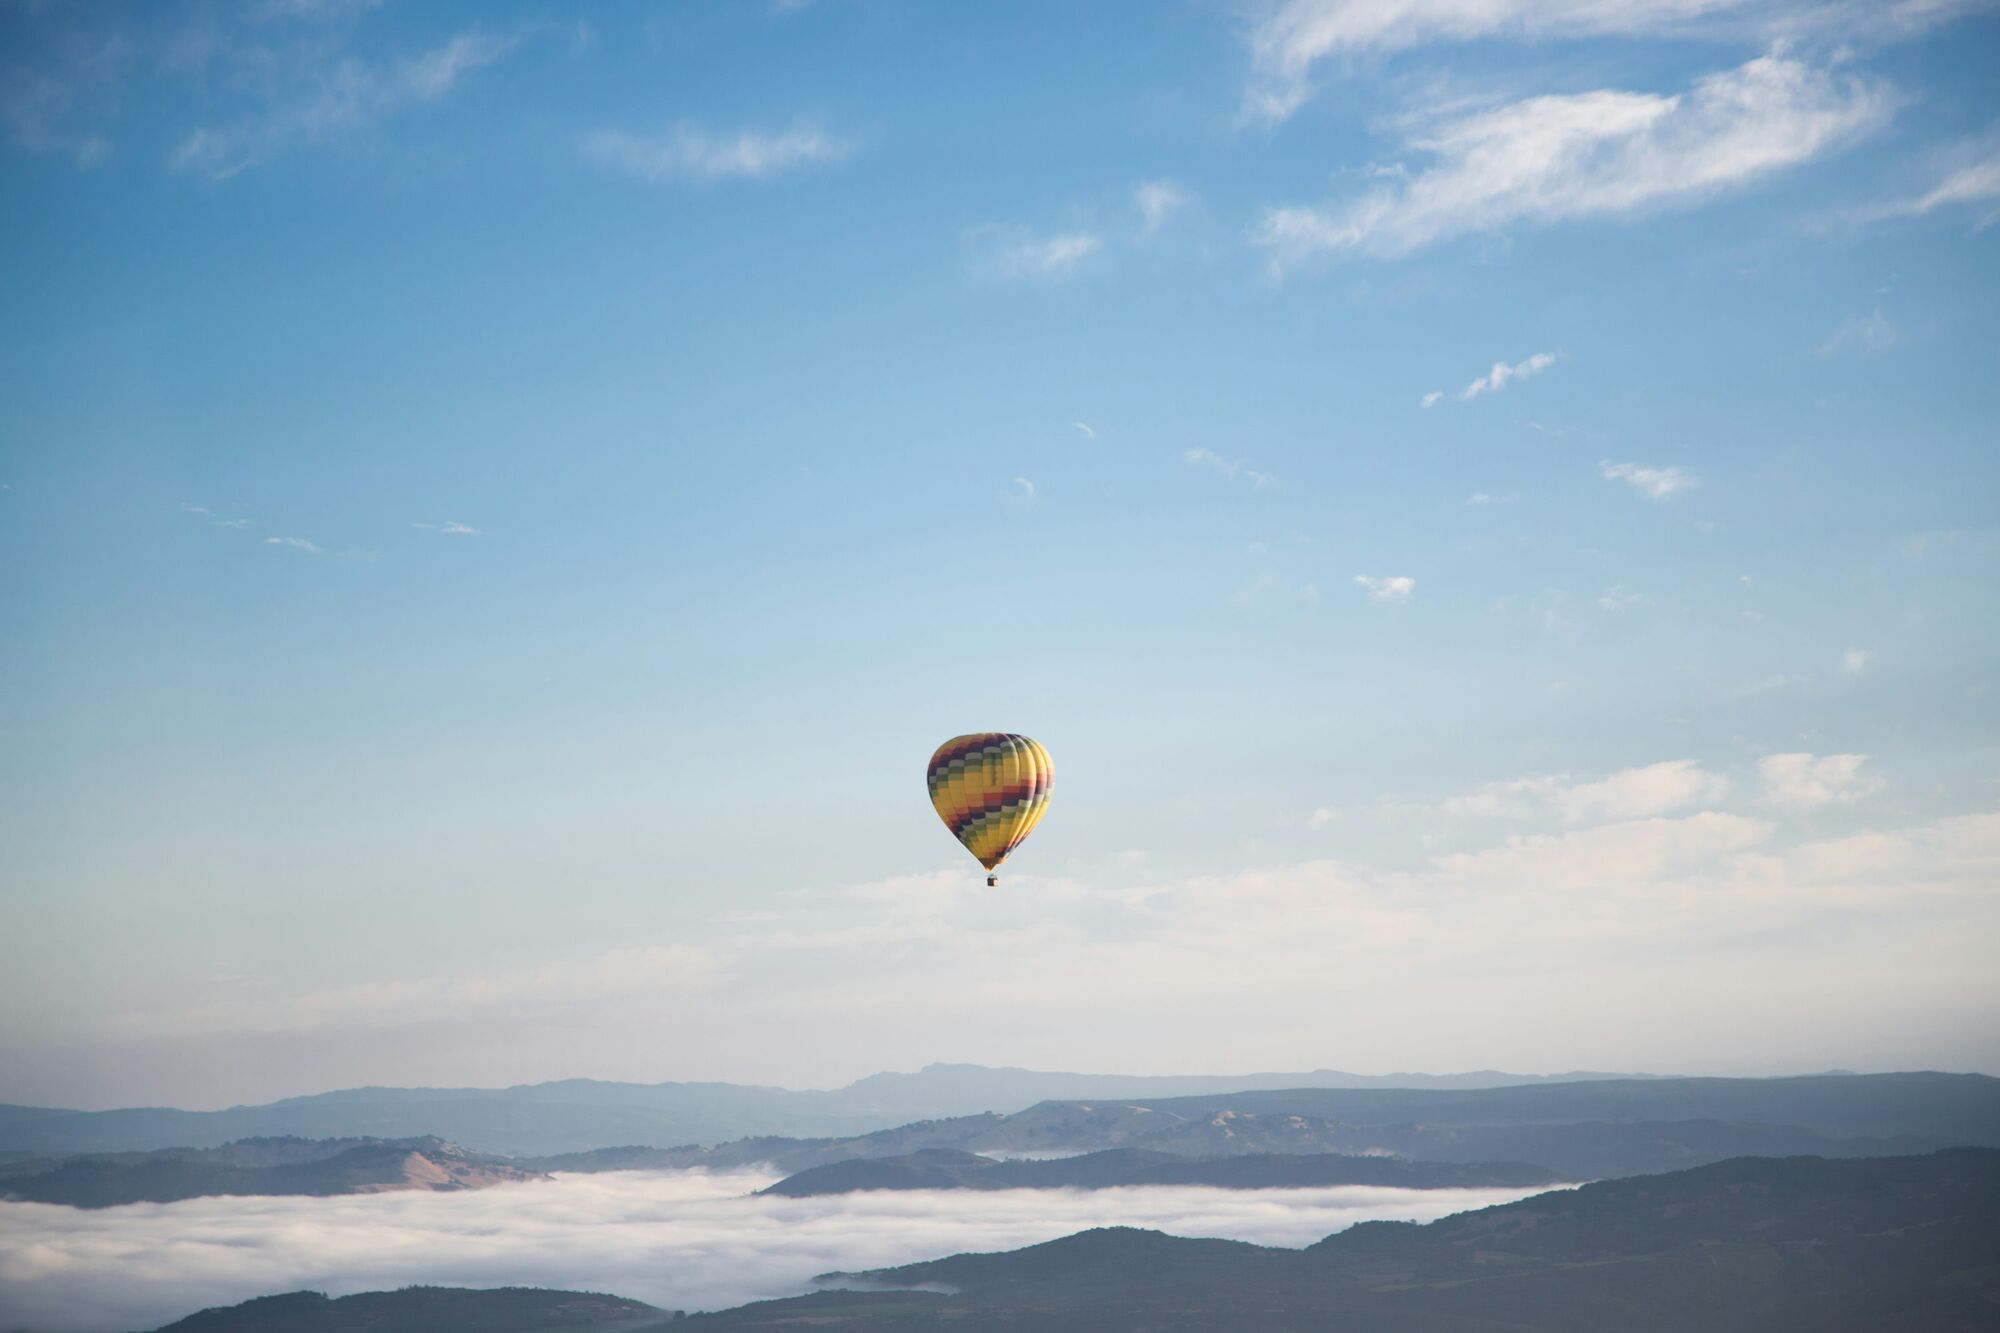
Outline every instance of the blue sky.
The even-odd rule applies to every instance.
[[[523,5],[258,3],[1,7],[0,438],[0,1100],[213,1104],[354,1083],[716,1077],[811,1085],[938,1058],[1140,1071],[1270,1068],[2000,1068],[1994,936],[2000,325],[2000,12],[1981,4],[1290,0],[1269,6]],[[1033,734],[1058,768],[1051,814],[989,894],[923,801],[919,770],[943,737],[992,727]]]

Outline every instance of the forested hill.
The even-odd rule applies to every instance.
[[[1090,1231],[1017,1251],[962,1256],[821,1281],[868,1288],[741,1308],[702,1321],[718,1329],[784,1326],[786,1321],[827,1320],[856,1333],[879,1329],[1282,1330],[1350,1327],[1378,1333],[1527,1333],[1686,1333],[1761,1333],[1778,1328],[1831,1333],[1971,1333],[2000,1325],[2000,1151],[1967,1148],[1920,1157],[1836,1161],[1816,1158],[1730,1160],[1683,1172],[1598,1183],[1424,1224],[1366,1222],[1299,1252],[1120,1228]]]

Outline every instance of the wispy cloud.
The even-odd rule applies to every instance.
[[[281,89],[260,115],[222,128],[201,125],[183,137],[168,158],[173,166],[219,181],[229,179],[283,149],[300,144],[327,144],[417,107],[439,103],[457,89],[469,73],[499,61],[519,44],[522,35],[499,35],[469,29],[436,47],[403,60],[372,65],[349,57],[330,61],[317,54],[274,85]]]
[[[104,127],[118,103],[121,86],[137,52],[134,43],[109,22],[90,23],[91,36],[75,34],[43,44],[27,38],[0,63],[0,134],[15,149],[35,154],[67,157],[80,170],[96,166],[109,159],[114,147]],[[27,19],[34,6],[17,12],[11,22]]]
[[[685,182],[707,184],[728,180],[764,181],[809,168],[839,165],[856,152],[854,141],[834,137],[816,125],[801,121],[783,131],[740,130],[719,135],[692,124],[680,124],[658,135],[637,135],[619,131],[601,131],[585,140],[586,154],[601,164],[650,183]]]
[[[1379,602],[1399,603],[1408,601],[1413,594],[1416,582],[1412,576],[1381,576],[1355,575],[1353,582],[1364,589],[1370,599]]]
[[[1765,756],[1758,765],[1769,803],[1783,807],[1806,810],[1837,803],[1852,802],[1879,789],[1880,781],[1859,772],[1867,757],[1861,754],[1835,754],[1819,756],[1809,753],[1784,753]]]
[[[1087,438],[1093,441],[1097,439],[1097,432],[1086,423],[1079,420],[1072,422],[1072,426]]]
[[[321,548],[311,541],[299,537],[281,536],[272,536],[264,539],[266,544],[295,548],[313,554],[321,554]]]
[[[1486,393],[1498,392],[1510,383],[1537,375],[1557,361],[1556,353],[1535,353],[1516,363],[1495,362],[1488,373],[1470,382],[1457,396],[1462,400],[1469,400]]]
[[[1844,675],[1860,675],[1866,671],[1874,655],[1868,650],[1856,648],[1849,648],[1842,654],[1840,666]]]
[[[1419,405],[1425,410],[1433,407],[1445,397],[1442,390],[1433,390],[1422,395]]]
[[[1888,3],[1823,3],[1819,0],[1489,0],[1280,0],[1262,7],[1248,29],[1252,74],[1242,102],[1245,117],[1268,122],[1284,120],[1313,96],[1313,69],[1322,62],[1431,44],[1494,39],[1536,40],[1653,35],[1783,43],[1808,35],[1830,40],[1904,37],[1984,7],[1988,0],[1892,0]]]
[[[483,535],[482,530],[457,521],[447,520],[441,523],[413,522],[411,526],[418,529],[435,531],[443,535]]]
[[[249,11],[252,18],[258,21],[310,20],[317,21],[350,18],[380,7],[384,0],[259,0]]]
[[[1206,448],[1189,448],[1182,453],[1183,462],[1189,466],[1215,472],[1231,480],[1241,479],[1249,483],[1253,489],[1260,489],[1275,480],[1270,475],[1250,468],[1242,462],[1225,458]]]
[[[984,267],[999,278],[1014,280],[1063,281],[1075,275],[1084,263],[1103,248],[1101,237],[1089,232],[1071,232],[1047,236],[1038,236],[1016,233],[1007,236],[986,255]]]
[[[1699,479],[1694,474],[1675,466],[1659,467],[1629,463],[1616,463],[1606,460],[1599,463],[1599,474],[1606,480],[1622,481],[1649,498],[1656,500],[1663,500],[1690,490],[1699,484]]]
[[[1134,200],[1141,214],[1143,232],[1149,235],[1157,231],[1176,213],[1188,203],[1190,197],[1184,188],[1169,180],[1154,180],[1142,184],[1135,189]]]
[[[1819,156],[1886,122],[1896,102],[1886,87],[1775,55],[1702,78],[1685,94],[1666,95],[1609,90],[1542,96],[1441,120],[1409,144],[1434,160],[1429,168],[1339,205],[1272,209],[1255,233],[1279,271],[1315,255],[1341,252],[1392,258],[1471,233],[1589,218],[1630,217],[1650,209],[1692,204]]]
[[[1867,356],[1879,355],[1894,349],[1902,342],[1902,333],[1878,308],[1866,316],[1856,316],[1842,323],[1817,349],[1818,355],[1826,359],[1849,353]]]
[[[1372,0],[1285,0],[1266,9],[1248,31],[1254,76],[1245,96],[1245,114],[1264,120],[1283,120],[1310,98],[1312,68],[1329,58],[1366,52],[1404,49],[1435,41],[1461,41],[1492,36],[1537,37],[1643,33],[1661,30],[1691,18],[1740,8],[1747,0],[1629,0],[1613,5],[1597,0]]]
[[[1989,207],[2000,199],[2000,145],[1990,140],[1967,150],[1960,150],[1957,155],[1963,160],[1947,168],[1937,185],[1923,193],[1877,206],[1862,213],[1864,220],[1922,216],[1937,210],[1969,205],[1986,206],[1975,223],[1974,230],[1982,230],[2000,220],[2000,210]]]
[[[1011,479],[1013,484],[1021,490],[1021,498],[1024,502],[1031,503],[1037,499],[1037,492],[1034,482],[1024,477],[1015,476]]]
[[[1480,507],[1515,503],[1519,497],[1511,493],[1498,495],[1484,492],[1475,492],[1467,497],[1463,503],[1467,506]]]
[[[208,507],[184,502],[180,507],[181,512],[208,520],[211,526],[234,529],[241,529],[249,526],[249,520],[241,518],[224,519],[216,516]]]

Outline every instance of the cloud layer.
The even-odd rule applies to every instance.
[[[884,1192],[812,1200],[749,1197],[776,1177],[757,1173],[633,1172],[573,1176],[464,1194],[397,1193],[321,1199],[239,1197],[89,1210],[0,1202],[0,1322],[62,1333],[104,1333],[158,1325],[201,1308],[286,1290],[312,1287],[335,1295],[421,1283],[470,1286],[532,1285],[608,1291],[670,1308],[709,1309],[806,1291],[815,1273],[894,1265],[956,1252],[1015,1248],[1100,1225],[1122,1224],[1297,1247],[1363,1219],[1425,1220],[1526,1196],[1531,1190],[1396,1190],[1358,1187],[1259,1191],[1150,1187],[1098,1191]]]

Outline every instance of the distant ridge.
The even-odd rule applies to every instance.
[[[1545,1168],[1521,1163],[1448,1163],[1375,1156],[1257,1153],[1205,1158],[1140,1149],[1113,1149],[1046,1160],[1000,1160],[950,1149],[927,1149],[899,1156],[853,1159],[807,1168],[759,1192],[766,1195],[809,1197],[882,1190],[1104,1189],[1140,1185],[1206,1186],[1235,1189],[1287,1189],[1351,1185],[1413,1189],[1522,1188],[1560,1184],[1561,1177]]]
[[[391,1292],[368,1292],[331,1299],[318,1291],[300,1291],[258,1298],[232,1306],[207,1309],[165,1326],[159,1333],[405,1333],[542,1333],[546,1330],[583,1328],[628,1329],[678,1315],[634,1300],[595,1293],[519,1288],[481,1290],[434,1287],[410,1287]]]
[[[489,1152],[543,1156],[629,1144],[718,1143],[751,1135],[803,1137],[856,1135],[927,1119],[1019,1110],[1051,1100],[1208,1096],[1260,1089],[1476,1089],[1657,1076],[1596,1074],[1522,1075],[1491,1071],[1444,1075],[1360,1075],[1331,1070],[1243,1075],[1094,1075],[936,1062],[915,1073],[878,1073],[835,1090],[801,1091],[765,1086],[694,1082],[643,1084],[574,1079],[496,1089],[360,1087],[208,1112],[155,1107],[96,1111],[0,1105],[0,1154],[141,1151],[172,1147],[213,1147],[245,1138],[278,1136],[406,1138],[433,1134]]]
[[[455,1144],[429,1136],[397,1140],[266,1138],[248,1139],[215,1148],[72,1156],[36,1172],[23,1167],[0,1176],[0,1198],[93,1208],[221,1195],[295,1195],[320,1196],[412,1190],[459,1191],[547,1178],[504,1159],[469,1152]]]
[[[1740,1156],[1871,1157],[1920,1153],[1962,1144],[2000,1147],[2000,1078],[1919,1073],[1763,1079],[1660,1079],[1529,1085],[1481,1090],[1299,1089],[1218,1093],[1195,1097],[1048,1101],[1008,1115],[982,1114],[924,1120],[848,1138],[748,1137],[712,1147],[623,1147],[519,1160],[522,1166],[549,1172],[766,1166],[789,1174],[820,1166],[941,1149],[1004,1158],[1067,1156],[1113,1149],[1136,1149],[1187,1156],[1389,1154],[1415,1163],[1532,1163],[1568,1181],[1669,1171]]]

